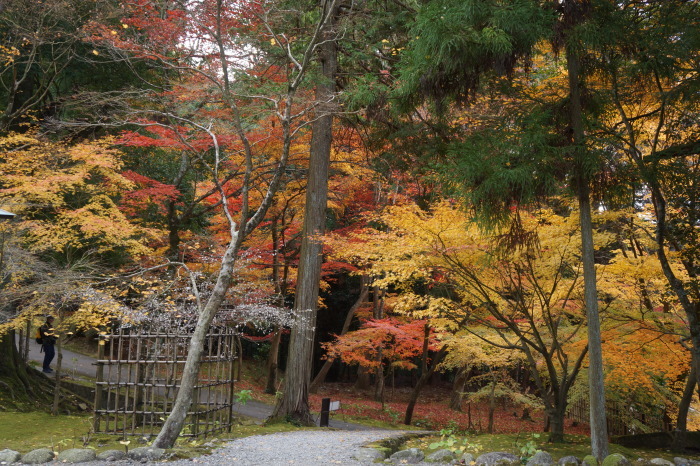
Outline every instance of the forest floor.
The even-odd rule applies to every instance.
[[[485,434],[488,423],[488,403],[464,403],[462,413],[448,408],[451,393],[449,385],[438,383],[425,388],[415,409],[412,427],[401,424],[411,391],[410,387],[387,387],[384,403],[373,401],[372,391],[355,390],[350,383],[326,383],[319,392],[311,395],[310,402],[312,410],[319,413],[322,397],[341,402],[341,409],[331,416],[331,426],[341,430],[360,429],[423,429],[436,431],[435,436],[413,441],[411,445],[430,452],[430,443],[439,441],[441,437],[438,431],[444,429],[442,439],[450,435],[474,453],[497,450],[518,453],[519,449],[535,444],[558,457],[570,454],[581,456],[589,450],[588,426],[566,421],[567,443],[560,446],[546,443],[546,434],[542,434],[544,417],[542,412],[531,411],[532,420],[522,420],[522,408],[501,402],[496,404],[493,434]],[[117,439],[90,434],[90,417],[87,413],[76,416],[50,416],[44,413],[27,412],[23,413],[0,413],[0,446],[24,451],[41,446],[46,446],[59,450],[89,444],[100,450],[120,447]],[[178,442],[178,457],[190,458],[209,453],[224,442],[232,439],[288,431],[309,430],[286,424],[261,425],[271,410],[276,396],[264,394],[264,369],[255,361],[245,361],[241,381],[236,384],[236,392],[250,390],[251,401],[238,403],[236,410],[252,419],[234,427],[232,432],[213,440]],[[94,374],[93,358],[64,350],[63,369],[71,377],[84,377],[86,384]],[[650,450],[630,450],[614,445],[612,449],[631,457],[672,457],[672,453]],[[30,357],[38,361],[44,355],[30,350]]]
[[[446,384],[436,384],[425,387],[415,408],[412,426],[403,425],[405,411],[412,388],[386,386],[384,403],[373,400],[373,390],[356,390],[351,383],[325,383],[317,393],[310,395],[311,410],[319,414],[323,397],[341,402],[341,410],[332,414],[330,422],[332,427],[348,430],[360,429],[362,425],[385,428],[440,430],[446,428],[452,428],[459,431],[486,432],[488,424],[488,403],[463,403],[463,412],[451,410],[448,405],[451,395],[450,387]],[[236,391],[250,390],[251,400],[245,403],[237,403],[234,409],[239,414],[260,420],[268,417],[275,402],[275,396],[264,393],[264,368],[256,360],[245,360],[240,381],[236,383]],[[498,402],[495,408],[493,433],[542,432],[544,424],[544,412],[530,410],[531,421],[522,419],[522,409],[509,403]],[[72,347],[63,349],[62,372],[72,378],[95,379],[95,357],[82,353],[89,353],[89,348]],[[589,435],[588,425],[566,420],[566,434]],[[39,367],[43,356],[38,345],[31,340],[29,358]]]
[[[386,387],[384,402],[374,401],[372,390],[356,390],[351,383],[326,383],[321,386],[318,392],[310,395],[309,403],[313,412],[320,412],[322,398],[329,398],[333,401],[340,401],[341,407],[339,411],[332,413],[331,420],[339,419],[381,427],[404,429],[414,429],[439,430],[449,428],[458,431],[465,431],[483,433],[487,431],[488,421],[488,403],[463,403],[461,412],[449,409],[451,390],[448,384],[441,383],[425,386],[416,405],[411,426],[403,425],[404,415],[412,389],[412,387]],[[523,408],[502,401],[497,403],[495,408],[493,433],[531,433],[542,432],[544,427],[544,412],[530,409],[530,420],[522,419]],[[253,364],[245,364],[242,379],[237,384],[237,390],[250,390],[253,399],[266,404],[274,404],[274,395],[264,394],[264,371]],[[568,418],[565,423],[565,433],[575,435],[589,435],[589,425],[574,422]]]

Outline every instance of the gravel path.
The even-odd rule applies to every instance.
[[[367,443],[408,433],[382,430],[370,430],[368,431],[298,431],[248,437],[235,440],[216,450],[209,455],[189,460],[184,460],[168,463],[168,465],[191,466],[194,462],[210,465],[304,465],[324,465],[333,464],[350,465],[371,464],[361,463],[353,458],[356,451]]]
[[[340,465],[370,465],[370,462],[360,462],[353,457],[366,444],[411,433],[407,431],[369,430],[359,431],[316,431],[297,431],[245,437],[224,443],[210,454],[190,459],[165,462],[150,462],[146,464],[159,464],[167,466],[192,466],[198,464],[206,465],[267,466],[297,465],[301,466]],[[91,461],[80,464],[87,466],[121,466],[143,463],[131,460],[109,461]],[[423,466],[429,463],[418,463]]]
[[[337,419],[330,419],[330,427],[344,429],[339,431],[326,430],[289,432],[240,438],[225,444],[208,455],[197,458],[165,463],[169,465],[190,466],[197,463],[211,465],[312,465],[326,465],[333,464],[350,465],[371,464],[358,462],[353,457],[357,450],[367,443],[391,437],[399,436],[408,433],[404,431],[370,430],[365,426],[343,422]],[[64,349],[62,365],[65,373],[95,377],[94,359]],[[253,418],[264,419],[270,414],[273,407],[252,401],[244,405],[235,404],[234,411]],[[31,341],[29,358],[40,363],[44,359],[39,346]],[[123,461],[115,462],[95,462],[83,463],[87,466],[102,466],[128,463]]]

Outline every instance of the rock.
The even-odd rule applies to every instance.
[[[0,464],[8,464],[20,461],[21,455],[19,452],[13,450],[7,449],[3,449],[5,450],[0,451]]]
[[[674,463],[670,461],[660,458],[654,458],[649,461],[649,463],[656,465],[663,466],[674,466]]]
[[[491,452],[480,455],[476,460],[477,466],[520,466],[521,463],[520,458],[515,455],[509,453],[503,452]]]
[[[632,466],[651,466],[652,464],[650,461],[644,458],[640,457],[633,461],[632,462]],[[673,466],[673,463],[668,462],[672,465]]]
[[[411,449],[403,450],[399,451],[391,455],[389,459],[394,463],[411,464],[416,464],[420,462],[424,459],[424,455],[419,449],[415,448],[409,448]]]
[[[685,458],[679,457],[674,457],[673,463],[677,466],[697,466],[700,462],[694,460],[690,460]]]
[[[96,455],[94,450],[88,449],[68,449],[58,454],[57,461],[64,463],[80,463],[85,462],[92,461],[96,459]]]
[[[373,448],[360,448],[355,452],[354,457],[357,460],[361,462],[372,462],[383,461],[386,457],[384,453],[380,451]]]
[[[578,466],[582,463],[581,462],[577,457],[573,456],[569,455],[571,456],[566,456],[561,458],[558,462],[558,466]]]
[[[475,462],[475,460],[474,456],[470,453],[464,453],[461,458],[461,462],[466,465],[469,465]]]
[[[631,462],[623,455],[618,453],[614,453],[606,457],[603,461],[602,466],[631,466]]]
[[[54,455],[53,451],[47,448],[44,448],[31,451],[22,456],[21,462],[25,464],[40,464],[49,462],[54,459]]]
[[[544,451],[538,451],[527,461],[526,466],[550,466],[553,464],[553,460],[552,456],[548,453]]]
[[[138,461],[144,461],[157,460],[162,458],[165,454],[165,450],[160,448],[154,447],[140,447],[129,451],[127,455],[128,458]]]
[[[124,459],[126,455],[125,451],[112,449],[113,450],[107,450],[102,452],[97,455],[97,460],[108,461],[118,461]]]
[[[588,455],[583,458],[583,466],[598,466],[598,462],[595,456],[591,455]]]
[[[428,462],[445,463],[453,461],[455,458],[453,452],[447,449],[440,449],[427,456],[425,459]]]

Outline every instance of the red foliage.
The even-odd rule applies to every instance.
[[[336,419],[344,415],[379,420],[397,425],[401,424],[410,392],[410,388],[401,388],[394,390],[387,388],[390,400],[384,404],[384,409],[381,403],[369,400],[369,396],[352,390],[348,384],[326,384],[320,393],[310,395],[311,410],[320,411],[321,398],[329,398],[341,401],[342,412],[335,414]],[[488,423],[488,403],[482,403],[463,406],[464,413],[449,409],[450,390],[444,387],[433,386],[425,390],[414,411],[413,426],[432,429],[442,429],[455,423],[460,430],[484,431]],[[494,417],[494,433],[542,432],[544,424],[544,412],[530,413],[534,421],[521,420],[522,408],[510,404],[506,405],[498,404]],[[589,435],[589,426],[566,420],[566,434],[578,434]]]
[[[128,216],[137,216],[140,212],[144,212],[151,207],[156,206],[160,213],[165,213],[166,201],[175,201],[181,193],[172,185],[165,184],[153,179],[139,174],[129,170],[122,173],[123,176],[136,184],[137,188],[122,195],[120,207]]]
[[[214,142],[208,133],[202,132],[197,132],[190,128],[184,127],[168,127],[156,125],[145,126],[146,133],[139,133],[131,131],[124,131],[117,143],[129,146],[138,147],[159,147],[180,150],[191,150],[203,152],[214,147]],[[233,135],[221,134],[217,134],[217,142],[218,146],[232,145],[237,142],[237,138]]]
[[[409,369],[415,368],[414,358],[421,356],[423,345],[425,321],[419,320],[414,320],[406,322],[390,317],[382,319],[371,319],[364,322],[360,329],[337,337],[335,341],[324,345],[328,352],[329,356],[338,357],[347,364],[359,364],[365,367],[373,368],[383,364]],[[431,338],[430,349],[435,351],[437,343]],[[381,362],[379,359],[380,349],[382,357]]]

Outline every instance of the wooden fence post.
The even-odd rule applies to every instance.
[[[95,433],[99,432],[100,422],[100,416],[99,412],[102,408],[102,399],[103,389],[101,384],[104,380],[104,362],[103,362],[105,354],[105,341],[102,335],[99,335],[98,340],[98,352],[96,376],[94,407],[93,430]]]

